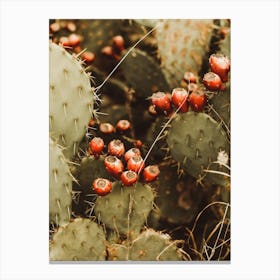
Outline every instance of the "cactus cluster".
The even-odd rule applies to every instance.
[[[216,260],[221,261],[230,259],[230,64],[230,21],[205,19],[141,20],[73,20],[58,19],[50,21],[49,70],[49,160],[49,218],[50,224],[49,255],[50,261],[173,261]]]

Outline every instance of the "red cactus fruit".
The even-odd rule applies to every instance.
[[[188,104],[187,100],[188,96],[188,92],[183,88],[174,88],[172,92],[172,96],[171,98],[172,102],[176,108],[179,108],[181,105],[180,112],[184,113],[188,111]]]
[[[220,89],[222,84],[222,81],[220,77],[216,74],[212,72],[209,72],[205,74],[203,78],[203,83],[206,88],[211,91],[216,91]]]
[[[211,71],[220,76],[221,80],[225,83],[228,79],[228,74],[230,70],[230,61],[228,57],[222,54],[212,54],[209,59],[209,63],[210,65]]]
[[[150,165],[146,167],[145,166],[143,173],[143,177],[146,182],[151,182],[155,180],[156,180],[160,173],[160,171],[157,165]]]
[[[189,83],[187,89],[188,87],[189,94],[192,92],[197,90],[198,89],[198,85],[195,83]]]
[[[115,156],[110,156],[112,155],[105,157],[104,164],[105,166],[107,171],[111,174],[115,176],[116,176],[120,175],[123,171],[124,167],[122,161]]]
[[[110,46],[106,46],[102,48],[101,53],[108,56],[113,56],[113,48]]]
[[[134,143],[137,148],[141,148],[143,145],[142,141],[138,139],[139,140],[134,141],[136,142]]]
[[[88,124],[88,126],[93,127],[95,124],[95,120],[92,118],[91,118]]]
[[[121,35],[117,35],[113,37],[113,43],[114,45],[120,52],[124,50],[125,49],[124,45],[125,45],[124,39]]]
[[[135,171],[133,172],[139,173],[143,170],[144,166],[144,162],[141,156],[140,155],[137,155],[133,156],[128,160],[127,165],[127,169],[130,170]]]
[[[74,33],[73,33],[71,34],[70,34],[68,38],[69,40],[70,45],[73,46],[77,46],[81,41],[81,36],[78,35]]]
[[[56,22],[55,22],[51,24],[50,27],[50,31],[54,33],[58,32],[60,29],[60,24]]]
[[[82,53],[81,56],[82,60],[83,60],[87,63],[89,63],[93,62],[95,58],[95,54],[94,53],[89,51],[86,51]]]
[[[95,137],[90,141],[89,146],[90,150],[92,154],[96,157],[98,157],[103,149],[104,147],[104,143],[103,139],[98,137]]]
[[[152,100],[152,104],[155,105],[156,109],[159,109],[161,111],[169,111],[171,108],[171,103],[169,98],[167,94],[163,92],[155,92],[157,93],[153,93],[151,100]]]
[[[125,154],[124,157],[125,161],[127,161],[132,157],[138,155],[140,156],[141,154],[140,150],[137,148],[133,148],[129,149]]]
[[[99,129],[102,133],[106,134],[110,134],[116,131],[115,130],[115,129],[113,125],[109,123],[102,123],[99,125]]]
[[[75,32],[76,30],[76,26],[74,22],[69,22],[66,24],[66,28],[71,32]]]
[[[63,36],[59,38],[59,41],[62,46],[69,46],[67,47],[71,46],[70,41],[69,43],[69,38],[64,36]]]
[[[112,188],[112,184],[111,181],[108,180],[103,178],[98,178],[93,182],[92,187],[93,189],[98,195],[103,196],[104,196],[111,192]]]
[[[124,144],[120,141],[122,140],[116,139],[115,139],[111,141],[110,142],[108,145],[108,153],[113,156],[121,157],[125,153],[125,149]]]
[[[185,82],[190,83],[197,83],[197,77],[191,72],[185,72],[183,78]]]
[[[129,171],[124,171],[121,176],[121,180],[123,185],[127,186],[131,186],[132,185],[138,180],[138,176],[137,173],[131,170],[127,170]]]
[[[201,90],[197,90],[197,91],[192,92],[189,97],[189,103],[194,111],[198,112],[202,111],[205,105],[207,100],[206,97],[205,93]]]
[[[131,123],[127,120],[119,120],[116,126],[117,129],[121,131],[126,131],[130,129],[131,127]]]

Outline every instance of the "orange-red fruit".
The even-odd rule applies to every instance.
[[[120,130],[121,131],[125,131],[130,129],[131,127],[131,123],[127,120],[119,120],[116,126],[116,128]]]
[[[187,83],[196,83],[197,81],[197,77],[191,72],[185,72],[183,78]]]
[[[140,155],[137,155],[133,156],[128,160],[127,165],[127,169],[130,170],[135,171],[133,172],[139,173],[143,170],[144,166],[144,162],[141,156]]]
[[[124,39],[121,35],[117,35],[113,37],[113,43],[114,45],[120,52],[124,50],[125,49],[124,44]]]
[[[163,92],[156,92],[158,93],[153,93],[152,98],[152,104],[155,105],[156,109],[159,109],[161,111],[169,111],[171,107],[171,103],[169,98],[167,94]]]
[[[66,26],[67,29],[71,32],[75,32],[76,31],[76,27],[75,23],[71,22],[68,22]]]
[[[110,156],[112,155],[105,157],[104,164],[105,166],[107,171],[112,174],[116,176],[120,175],[123,171],[124,167],[122,161],[115,156]]]
[[[172,98],[171,96],[172,103],[176,106],[174,107],[179,108],[180,106],[180,112],[184,113],[188,111],[188,104],[187,100],[188,96],[188,92],[183,88],[174,88],[172,92]]]
[[[112,184],[109,180],[102,178],[96,178],[98,179],[94,180],[92,187],[93,189],[98,195],[103,196],[104,196],[111,192],[112,188]]]
[[[150,165],[145,168],[144,169],[143,173],[143,177],[146,182],[150,182],[153,181],[159,176],[160,172],[160,171],[157,165]]]
[[[95,123],[95,120],[91,118],[88,124],[90,127],[93,127]]]
[[[108,123],[102,123],[99,125],[99,129],[102,133],[106,134],[110,134],[114,132],[115,130],[114,126],[112,124]]]
[[[136,140],[135,145],[137,148],[141,148],[143,145],[142,141],[140,140]]]
[[[189,97],[189,103],[194,111],[198,112],[202,111],[207,101],[206,96],[204,92],[200,90],[199,90],[191,93]]]
[[[89,51],[85,51],[85,52],[81,54],[81,55],[82,61],[83,59],[86,63],[90,63],[93,62],[95,58],[95,54],[94,53]]]
[[[195,83],[189,83],[187,89],[188,87],[189,94],[192,92],[197,90],[198,89],[198,85]]]
[[[70,42],[68,37],[63,36],[61,37],[60,37],[59,41],[62,45],[63,46],[71,46]]]
[[[55,33],[59,31],[60,30],[60,26],[59,23],[55,22],[51,24],[50,27],[51,32]]]
[[[125,152],[125,148],[123,143],[118,139],[115,139],[111,141],[110,142],[108,145],[108,152],[109,154],[114,156],[121,157]]]
[[[102,48],[101,53],[108,56],[113,56],[113,48],[110,46],[106,46]]]
[[[125,161],[127,161],[132,157],[138,155],[140,156],[141,154],[140,150],[137,148],[133,148],[129,149],[125,154],[124,157]]]
[[[228,57],[222,54],[212,54],[209,59],[209,62],[212,73],[213,72],[220,76],[221,80],[225,83],[228,79],[228,74],[230,70],[230,61]]]
[[[121,180],[123,184],[123,185],[127,186],[131,186],[132,185],[138,180],[138,176],[137,173],[131,170],[127,170],[129,171],[124,171],[121,176]]]
[[[90,141],[89,146],[91,151],[93,155],[99,155],[103,149],[104,147],[104,143],[103,139],[98,137],[95,137]]]
[[[73,33],[71,34],[70,34],[68,38],[69,40],[69,44],[72,46],[77,46],[81,41],[81,36],[78,35],[74,33]]]
[[[216,91],[220,89],[222,85],[222,81],[219,75],[216,74],[212,72],[209,72],[205,74],[203,78],[203,83],[206,88],[211,91]]]

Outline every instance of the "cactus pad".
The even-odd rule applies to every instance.
[[[150,186],[146,184],[142,184],[138,182],[132,187],[123,187],[120,182],[115,182],[113,185],[113,189],[111,193],[106,196],[97,198],[95,206],[95,213],[98,218],[109,228],[116,231],[119,234],[128,235],[138,233],[144,224],[147,220],[149,214],[153,207],[154,194]]]
[[[188,112],[184,114],[180,114],[175,117],[171,123],[171,127],[168,132],[167,141],[172,157],[179,162],[181,168],[194,177],[201,180],[203,179],[215,184],[226,185],[229,183],[229,177],[219,174],[205,172],[206,168],[215,172],[227,172],[223,167],[216,163],[219,154],[222,150],[229,156],[229,144],[225,133],[219,124],[207,114],[203,113]]]
[[[85,72],[80,63],[75,57],[70,55],[65,49],[51,42],[49,47],[50,53],[50,77],[49,75],[50,90],[49,101],[50,119],[49,123],[51,136],[56,139],[61,146],[65,147],[64,154],[67,158],[71,158],[77,151],[79,143],[86,132],[87,125],[93,113],[94,94],[91,87],[89,75]]]
[[[57,232],[53,236],[53,238],[50,244],[50,261],[100,261],[105,260],[106,254],[106,241],[104,232],[101,226],[89,219],[77,218],[64,227],[60,227]]]
[[[134,49],[126,58],[123,62],[121,66],[124,75],[127,82],[135,91],[136,96],[146,98],[150,96],[153,92],[160,91],[168,91],[169,87],[161,68],[158,62],[152,57],[147,53],[138,49]]]
[[[50,139],[49,146],[49,213],[49,217],[50,221],[57,225],[64,225],[68,223],[70,219],[71,215],[71,211],[72,195],[71,196],[72,188],[72,179],[69,168],[61,149],[52,139]]]
[[[114,244],[109,246],[108,250],[109,256],[109,260],[121,260],[144,261],[178,261],[183,260],[183,256],[179,249],[176,245],[176,242],[172,241],[169,235],[160,233],[155,231],[151,229],[147,229],[140,234],[135,240],[133,240],[131,246],[126,246],[125,243],[121,244]]]
[[[158,48],[160,57],[162,62],[162,67],[164,68],[169,85],[173,88],[178,86],[185,71],[192,72],[197,75],[199,72],[202,65],[204,56],[208,53],[213,25],[213,20],[181,19],[176,19],[174,20],[168,20],[164,21],[157,31]]]

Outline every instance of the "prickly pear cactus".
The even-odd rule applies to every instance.
[[[221,175],[227,171],[226,169],[217,162],[218,157],[223,151],[225,156],[229,154],[229,144],[225,133],[219,124],[207,114],[203,113],[188,112],[188,113],[177,115],[171,123],[171,129],[168,131],[167,140],[171,155],[175,160],[179,162],[181,168],[188,173],[199,180],[204,180],[213,183],[223,185],[229,184],[229,176]],[[217,172],[224,172],[218,175]]]
[[[106,170],[104,164],[104,158],[95,159],[93,156],[88,156],[82,158],[80,165],[78,169],[78,180],[79,184],[83,187],[90,188],[94,180],[98,178],[98,177],[107,178],[109,179],[111,177]]]
[[[113,244],[108,247],[109,260],[121,260],[144,261],[178,261],[183,260],[183,256],[176,244],[176,242],[172,241],[169,235],[158,232],[151,229],[148,229],[144,231],[132,241],[131,245],[121,244]]]
[[[49,252],[51,261],[101,261],[105,260],[106,254],[106,241],[104,232],[101,226],[89,219],[77,218],[64,227],[60,227],[57,232],[53,236],[53,238],[50,244],[50,250]]]
[[[123,62],[121,68],[127,81],[135,91],[136,96],[146,98],[151,95],[151,93],[158,91],[162,91],[169,90],[169,86],[159,64],[155,59],[145,52],[138,49],[134,49],[127,57]]]
[[[98,197],[96,201],[95,208],[95,213],[98,218],[109,228],[116,231],[118,234],[127,235],[133,235],[138,233],[147,220],[149,214],[153,207],[153,203],[155,194],[154,193],[149,185],[138,182],[132,187],[123,187],[120,182],[115,182],[113,185],[113,189],[111,193],[104,197]]]
[[[186,176],[178,181],[178,175],[175,167],[171,168],[168,166],[166,167],[161,167],[161,172],[159,177],[158,186],[158,194],[156,198],[155,202],[159,210],[160,219],[167,221],[174,224],[182,224],[191,222],[195,218],[198,213],[199,207],[202,200],[202,192],[198,186],[196,186],[190,176]]]
[[[183,76],[184,72],[188,71],[198,74],[202,65],[204,56],[208,53],[211,34],[213,27],[213,20],[179,19],[175,19],[173,20],[165,20],[158,29],[156,34],[158,42],[158,50],[166,76],[170,86],[173,88],[177,87]]]
[[[49,218],[51,222],[57,225],[63,225],[67,224],[70,220],[71,215],[72,191],[72,179],[68,165],[60,147],[51,139],[49,141]]]
[[[89,75],[85,72],[80,62],[75,57],[70,55],[65,49],[51,42],[49,48],[50,67],[49,80],[50,87],[49,102],[50,133],[53,138],[57,140],[60,145],[64,147],[63,153],[67,158],[71,158],[77,152],[78,146],[83,137],[86,132],[87,125],[93,113],[94,95],[93,90],[91,87]]]

